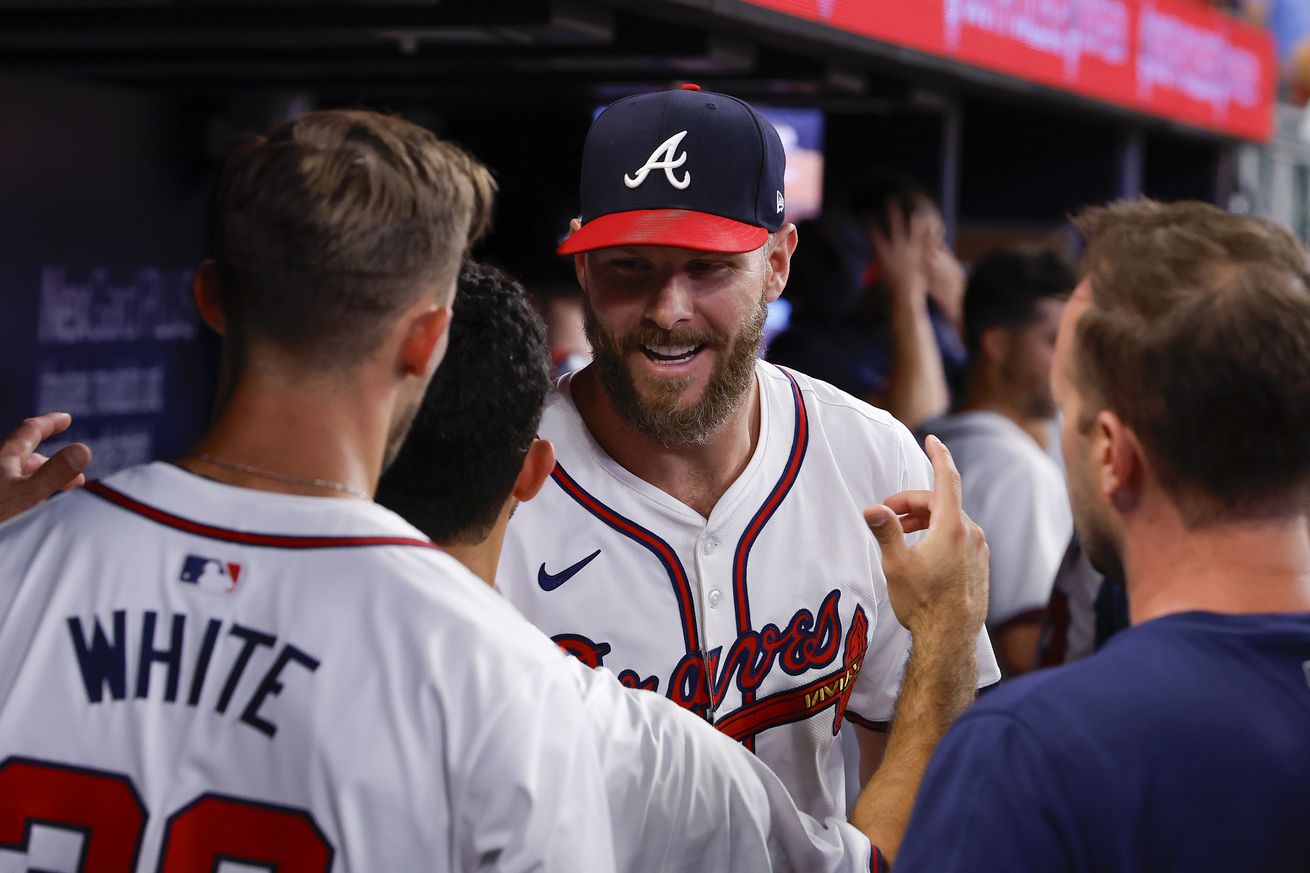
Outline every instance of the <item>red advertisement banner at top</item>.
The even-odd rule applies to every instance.
[[[1248,139],[1266,141],[1273,133],[1277,70],[1273,39],[1267,31],[1244,23],[1197,0],[745,0],[750,3],[850,32],[944,57],[1146,113]]]

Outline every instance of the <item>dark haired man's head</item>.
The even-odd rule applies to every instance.
[[[406,518],[435,542],[445,545],[473,545],[485,540],[514,496],[525,499],[522,479],[525,463],[535,446],[550,446],[535,438],[549,384],[549,356],[543,324],[521,285],[495,268],[469,262],[461,269],[457,285],[457,301],[446,358],[428,388],[406,443],[378,486],[377,501]],[[554,465],[552,452],[545,473]]]
[[[989,380],[988,391],[1005,396],[1018,414],[1026,418],[1052,418],[1056,411],[1050,388],[1050,369],[1061,311],[1078,280],[1071,266],[1060,254],[1049,251],[1002,250],[981,258],[970,274],[964,300],[964,334],[970,361],[971,386]]]
[[[1054,376],[1056,394],[1064,413],[1063,444],[1076,523],[1087,553],[1100,566],[1114,569],[1122,553],[1123,513],[1141,500],[1144,486],[1159,487],[1190,530],[1222,522],[1254,523],[1282,519],[1304,520],[1310,501],[1310,456],[1305,435],[1310,434],[1310,274],[1305,247],[1290,233],[1267,221],[1232,215],[1207,204],[1127,201],[1083,212],[1074,222],[1087,238],[1086,276],[1072,297],[1061,324]]]

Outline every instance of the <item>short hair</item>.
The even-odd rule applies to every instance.
[[[1078,282],[1073,266],[1056,251],[1009,249],[988,253],[976,263],[969,276],[964,301],[963,315],[965,342],[971,361],[977,357],[982,333],[991,328],[1015,328],[1031,322],[1036,317],[1038,301],[1047,298],[1066,299]]]
[[[848,210],[853,218],[866,227],[876,227],[886,236],[891,232],[887,216],[889,206],[896,206],[907,220],[912,215],[923,206],[933,204],[933,200],[925,188],[906,172],[890,168],[880,168],[869,171],[855,181],[847,198]]]
[[[376,500],[403,517],[438,544],[477,544],[488,535],[511,492],[536,434],[550,382],[550,357],[543,323],[520,284],[496,268],[468,262],[460,273],[447,353],[430,384],[401,451],[380,482]]]
[[[1099,409],[1113,410],[1139,437],[1159,478],[1193,528],[1224,516],[1256,520],[1305,513],[1310,507],[1310,287],[1306,248],[1290,233],[1268,221],[1234,215],[1196,201],[1168,205],[1141,199],[1086,210],[1074,220],[1088,241],[1084,258],[1092,302],[1080,319],[1074,336],[1073,377],[1086,394],[1078,427],[1086,432]]]
[[[403,118],[355,110],[309,112],[235,148],[225,167],[214,204],[213,253],[230,332],[238,341],[257,336],[300,358],[324,367],[350,366],[378,348],[392,317],[417,300],[425,287],[444,295],[466,250],[488,227],[495,188],[489,171],[467,153]]]

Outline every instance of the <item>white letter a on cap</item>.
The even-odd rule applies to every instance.
[[[644,182],[651,171],[655,169],[663,169],[670,185],[680,190],[687,188],[690,182],[690,171],[685,172],[680,181],[675,176],[673,170],[683,165],[688,157],[685,151],[675,159],[675,152],[688,131],[684,130],[670,137],[654,150],[643,166],[637,170],[635,176],[624,175],[625,185],[630,188],[636,188]]]

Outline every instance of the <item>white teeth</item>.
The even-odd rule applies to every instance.
[[[647,350],[663,358],[682,358],[688,356],[696,350],[697,346],[645,346]]]

